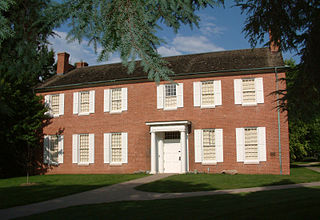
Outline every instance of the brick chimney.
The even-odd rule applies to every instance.
[[[58,53],[57,70],[57,75],[62,75],[66,73],[73,68],[74,68],[73,66],[69,64],[69,57],[70,55],[68,53],[64,52],[60,53]]]
[[[280,41],[279,39],[278,44],[273,40],[272,39],[272,34],[270,28],[269,30],[269,37],[270,43],[269,47],[271,52],[279,52],[280,48]]]
[[[88,66],[88,63],[84,62],[77,62],[76,64],[76,68],[80,68]]]

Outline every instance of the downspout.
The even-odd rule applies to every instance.
[[[281,134],[280,117],[279,99],[279,92],[278,94],[279,89],[279,85],[278,82],[279,84],[278,76],[277,67],[275,67],[276,84],[276,90],[277,106],[277,111],[278,127],[278,139],[279,151],[279,155],[280,171],[280,175],[282,175],[282,165],[281,148]]]

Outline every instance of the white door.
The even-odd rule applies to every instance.
[[[178,139],[171,139],[167,140],[164,140],[164,173],[180,173],[181,171],[181,149],[180,140]]]

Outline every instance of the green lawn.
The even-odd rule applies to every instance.
[[[5,208],[38,202],[55,198],[76,193],[114,184],[146,176],[145,174],[109,175],[93,175],[53,175],[31,176],[29,181],[39,184],[32,186],[19,186],[26,181],[25,177],[12,178],[6,179],[0,179],[0,208]]]
[[[72,207],[64,209],[56,210],[41,214],[31,216],[23,219],[74,219],[78,220],[85,219],[184,219],[245,219],[320,219],[320,214],[319,210],[320,204],[320,187],[314,188],[305,188],[269,191],[260,192],[210,196],[163,200],[141,201],[120,202]]]
[[[320,173],[304,168],[300,167],[296,167],[291,169],[291,175],[248,175],[240,174],[236,175],[216,174],[192,174],[176,175],[151,183],[138,186],[136,189],[144,191],[157,192],[180,192],[203,191],[225,189],[241,188],[262,186],[275,185],[279,185],[297,183],[320,181]]]

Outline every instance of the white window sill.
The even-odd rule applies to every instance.
[[[259,161],[244,161],[244,164],[259,164]]]
[[[206,161],[202,162],[202,165],[217,165],[217,162],[215,161]]]
[[[112,162],[111,161],[110,166],[122,166],[122,163],[118,162]]]
[[[242,103],[242,106],[257,106],[257,103]]]
[[[78,163],[79,166],[89,166],[89,162],[87,163]]]
[[[87,112],[81,112],[83,113],[79,113],[78,116],[89,115],[91,113]]]
[[[168,111],[173,110],[177,110],[177,107],[173,108],[166,108],[162,109],[167,111],[168,109]]]
[[[108,113],[113,114],[121,114],[123,112],[120,110],[118,111],[111,111]]]
[[[203,109],[206,108],[215,108],[215,105],[209,105],[205,106],[207,105],[203,105],[199,108]]]

